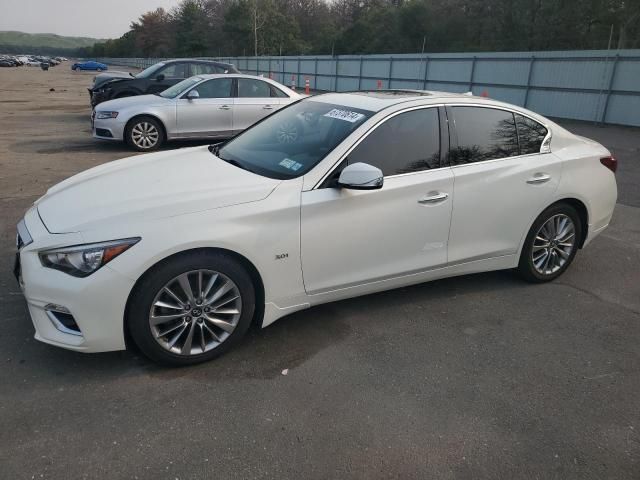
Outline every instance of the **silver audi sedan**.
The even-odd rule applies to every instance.
[[[303,97],[294,91],[270,79],[257,76],[237,74],[212,74],[191,77],[157,94],[121,98],[100,103],[92,113],[92,131],[95,138],[107,140],[124,141],[137,151],[150,151],[158,148],[166,141],[178,139],[223,139],[233,137],[270,113]],[[296,135],[292,132],[283,132],[283,135]]]

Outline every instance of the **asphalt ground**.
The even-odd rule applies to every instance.
[[[252,332],[240,347],[214,362],[184,369],[161,369],[132,351],[85,355],[35,342],[25,304],[11,272],[16,224],[30,204],[56,182],[87,168],[131,154],[123,146],[91,140],[87,88],[93,74],[71,72],[65,63],[46,72],[34,68],[0,69],[0,259],[0,369],[0,479],[201,479],[344,479],[349,478],[484,479],[639,479],[640,470],[640,129],[563,122],[569,129],[604,143],[619,158],[619,202],[611,226],[578,256],[566,274],[552,284],[527,285],[511,272],[497,272],[443,280],[317,307],[290,316],[261,331]]]

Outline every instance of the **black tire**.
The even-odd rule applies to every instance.
[[[133,119],[128,123],[125,132],[125,140],[130,147],[138,151],[145,152],[149,152],[158,149],[165,141],[165,132],[164,127],[159,121],[152,117],[145,116],[141,116]],[[136,126],[143,126],[145,123],[153,125],[158,133],[156,144],[146,147],[138,144],[134,137]]]
[[[208,361],[221,355],[237,344],[251,325],[255,310],[256,295],[253,283],[249,274],[235,259],[224,253],[202,250],[176,256],[152,268],[136,286],[129,303],[127,318],[127,326],[132,339],[143,354],[154,361],[169,366],[186,366]],[[169,282],[181,274],[200,269],[206,269],[221,273],[234,282],[240,293],[242,307],[240,317],[234,330],[224,341],[211,350],[199,354],[183,355],[171,352],[160,345],[153,335],[149,321],[152,304],[158,293]]]
[[[551,206],[541,213],[534,222],[525,240],[522,250],[517,270],[522,277],[529,282],[540,283],[551,281],[563,274],[572,262],[576,255],[582,238],[583,227],[578,212],[571,205],[564,203],[559,203]],[[536,236],[547,221],[560,215],[568,217],[573,223],[574,230],[573,245],[568,256],[564,262],[557,270],[544,273],[539,270],[534,263],[533,255],[534,243]],[[560,258],[557,253],[557,258]]]

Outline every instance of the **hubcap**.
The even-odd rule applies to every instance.
[[[152,124],[148,122],[141,122],[132,127],[132,139],[135,145],[141,148],[146,149],[154,147],[157,143],[159,139],[159,133],[157,128]]]
[[[150,309],[149,322],[152,334],[158,343],[165,349],[173,353],[187,356],[201,354],[215,348],[227,339],[235,329],[241,316],[242,301],[239,290],[234,282],[223,274],[210,270],[201,269],[187,272],[172,279],[157,293]]]
[[[575,227],[571,218],[563,214],[558,214],[548,219],[542,226],[537,233],[534,241],[531,255],[534,267],[540,274],[547,275],[555,273],[564,266],[570,257],[575,245]]]

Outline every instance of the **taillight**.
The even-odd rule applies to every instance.
[[[601,164],[603,165],[615,173],[617,169],[617,164],[618,166],[617,160],[612,156],[607,156],[609,157],[604,157],[600,159]]]

